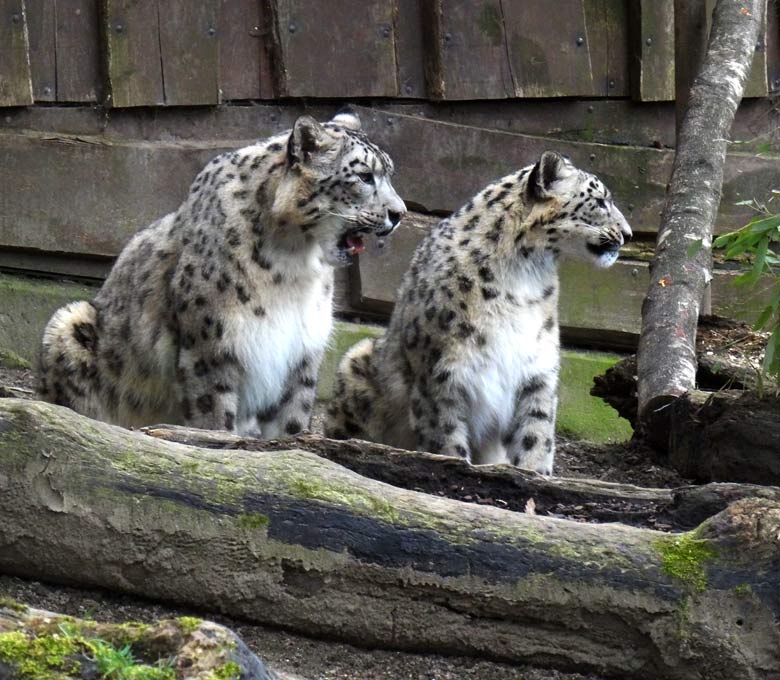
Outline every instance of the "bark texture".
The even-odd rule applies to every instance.
[[[256,451],[305,450],[344,466],[362,476],[403,488],[470,502],[477,496],[483,499],[493,499],[496,504],[523,513],[531,500],[536,514],[601,522],[616,522],[650,528],[662,526],[677,530],[691,529],[722,510],[730,503],[743,498],[759,497],[780,502],[780,488],[745,484],[713,484],[672,489],[644,488],[629,484],[613,483],[592,479],[548,477],[507,465],[473,466],[458,458],[403,450],[361,440],[334,440],[310,433],[282,440],[260,440],[240,437],[226,432],[211,431],[175,426],[154,426],[143,430],[153,437],[204,448]]]
[[[780,634],[775,623],[780,613],[780,503],[753,499],[739,500],[692,532],[676,536],[619,525],[583,524],[462,503],[396,488],[358,475],[316,455],[298,450],[259,452],[213,450],[177,444],[92,421],[59,406],[7,398],[0,401],[0,565],[4,573],[117,590],[197,606],[313,634],[389,648],[463,653],[565,669],[590,669],[623,678],[727,680],[780,678]]]
[[[677,150],[651,271],[651,282],[642,308],[642,325],[638,356],[638,379],[639,421],[647,431],[665,427],[668,413],[665,406],[695,387],[696,365],[695,346],[696,326],[703,294],[711,278],[712,264],[712,231],[720,198],[727,141],[736,110],[740,102],[766,6],[766,0],[719,0],[715,9],[708,47],[701,67],[694,81],[677,143]],[[691,250],[698,242],[702,246],[694,255]]]

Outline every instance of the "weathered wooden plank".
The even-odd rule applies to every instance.
[[[511,67],[508,61],[504,23],[499,0],[487,0],[478,4],[467,0],[430,0],[426,4],[425,20],[426,32],[430,37],[426,42],[427,54],[426,72],[429,96],[449,100],[511,97],[515,91]]]
[[[583,0],[558,0],[555,4],[555,30],[550,30],[550,5],[545,2],[521,2],[499,3],[501,14],[495,17],[496,24],[503,20],[515,97],[554,97],[584,94],[588,95],[594,93],[594,82],[590,58],[591,41],[585,23]]]
[[[29,42],[29,49],[33,96],[35,101],[56,102],[56,61],[55,56],[56,34],[56,19],[55,2],[51,0],[25,0]]]
[[[359,108],[368,134],[387,149],[394,158],[398,172],[395,183],[406,201],[429,212],[451,211],[463,204],[485,184],[536,160],[544,150],[552,148],[569,155],[576,165],[599,175],[616,196],[617,202],[637,232],[656,232],[673,160],[673,151],[667,150],[560,141],[542,137],[474,128],[392,113],[379,113],[375,110]],[[720,231],[741,227],[749,218],[751,211],[734,203],[751,197],[767,198],[780,182],[780,167],[775,160],[755,157],[749,154],[731,154],[725,170],[724,187],[718,226]]]
[[[114,107],[153,106],[164,104],[164,94],[159,31],[158,5],[157,0],[102,0],[104,4],[102,20],[106,46],[105,58],[109,89],[107,103]]]
[[[3,188],[3,209],[0,213],[0,245],[49,251],[56,253],[80,253],[108,256],[116,255],[127,240],[136,230],[176,208],[184,197],[191,181],[204,164],[223,149],[209,145],[135,142],[116,144],[105,139],[47,134],[29,135],[0,135],[0,153],[5,161],[0,166],[0,184]],[[40,187],[45,187],[46,201]]]
[[[0,0],[0,106],[17,106],[33,104],[33,96],[29,50],[29,43],[24,0]]]
[[[396,68],[394,23],[394,4],[380,0],[364,0],[358,3],[348,0],[273,0],[278,55],[277,74],[282,93],[288,96],[328,97],[395,96],[398,92]]]
[[[674,10],[674,0],[631,0],[629,18],[631,26],[631,73],[632,95],[636,101],[672,101],[675,96],[675,69]]]
[[[97,0],[58,0],[57,5],[56,43],[57,79],[57,100],[63,102],[96,102],[101,95],[102,87],[100,69],[100,26]]]
[[[517,97],[592,96],[623,96],[627,90],[627,75],[625,11],[623,4],[605,0],[561,0],[555,3],[555,31],[550,30],[550,4],[539,0],[507,3],[494,0],[476,4],[464,0],[433,0],[426,4],[429,93],[438,98],[452,100]]]
[[[195,3],[185,0],[164,0],[158,2],[159,22],[159,39],[162,64],[165,104],[170,105],[199,105],[216,104],[219,100],[219,74],[218,11],[218,0],[201,0]]]
[[[605,97],[622,97],[629,94],[629,63],[627,47],[628,41],[628,21],[626,3],[612,0],[583,0],[588,46],[593,77],[593,95]]]
[[[261,15],[261,2],[257,0],[221,0],[218,35],[219,45],[219,85],[222,100],[260,99],[261,77],[261,54],[264,28]]]
[[[406,98],[424,98],[426,94],[426,87],[424,67],[425,58],[424,49],[425,37],[423,30],[423,13],[421,5],[427,0],[395,0],[396,6],[396,19],[395,28],[398,92],[399,96]]]

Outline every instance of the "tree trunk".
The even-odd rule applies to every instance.
[[[0,571],[62,583],[97,586],[200,607],[304,632],[385,648],[453,652],[566,669],[593,670],[623,678],[702,679],[780,678],[780,634],[775,623],[780,613],[780,503],[753,499],[738,501],[694,531],[676,536],[626,526],[584,524],[466,504],[397,488],[364,477],[300,449],[270,452],[217,451],[163,441],[83,418],[70,410],[39,402],[3,398],[0,407]]]
[[[707,52],[691,90],[688,106],[677,143],[677,150],[651,271],[651,282],[643,307],[638,359],[638,410],[640,423],[646,431],[668,430],[668,404],[694,388],[696,371],[695,343],[697,322],[703,293],[711,278],[712,260],[712,231],[719,204],[728,136],[751,64],[767,0],[719,0],[715,9]],[[696,244],[702,245],[693,255]]]

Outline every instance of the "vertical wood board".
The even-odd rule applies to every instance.
[[[33,104],[33,96],[29,50],[29,43],[24,0],[0,0],[0,106],[16,106]]]
[[[158,0],[159,24],[159,46],[162,63],[164,97],[166,105],[206,105],[219,103],[219,78],[218,7],[217,0],[200,0],[196,3],[189,0]]]
[[[431,38],[423,32],[423,11],[422,4],[428,0],[395,0],[395,46],[397,66],[397,72],[398,96],[404,98],[426,98],[426,88],[424,67],[425,57],[425,41]]]
[[[515,97],[554,97],[594,93],[594,87],[590,56],[591,44],[585,22],[584,8],[582,0],[556,0],[554,11],[547,2],[501,2],[511,72],[513,76]],[[551,9],[554,13],[554,30],[551,30]]]
[[[96,102],[102,95],[102,88],[100,66],[101,53],[100,42],[100,24],[98,16],[98,0],[56,0],[56,32],[57,100],[61,102]]]
[[[56,4],[54,0],[25,0],[29,42],[29,48],[33,95],[35,101],[49,102],[56,101],[56,82],[57,78],[55,53],[56,45]]]
[[[629,19],[631,26],[631,67],[632,97],[638,101],[672,101],[675,97],[675,61],[674,0],[631,0]]]
[[[221,0],[218,35],[219,43],[219,85],[222,100],[260,99],[261,77],[261,53],[264,27],[261,20],[261,0]]]
[[[116,107],[156,106],[164,104],[164,94],[159,33],[157,0],[101,0],[105,3],[102,17],[106,48],[106,69],[110,91],[107,104]]]
[[[358,3],[348,0],[273,0],[275,23],[277,74],[282,94],[289,96],[336,97],[396,96],[398,92],[394,24],[394,3],[383,0],[363,0]]]
[[[628,50],[628,20],[626,3],[622,1],[608,0],[583,0],[587,37],[593,80],[593,95],[600,97],[623,97],[629,94],[630,88]]]
[[[506,98],[514,95],[515,86],[507,54],[506,37],[500,0],[488,0],[478,3],[467,0],[429,0],[426,47],[431,52],[428,56],[429,67],[428,71],[429,93],[435,97],[449,100]]]

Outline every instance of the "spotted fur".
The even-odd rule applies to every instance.
[[[339,367],[336,395],[327,415],[326,433],[335,438],[360,437],[407,448],[459,456],[473,463],[507,462],[547,474],[552,474],[559,363],[558,284],[557,261],[562,253],[585,259],[603,268],[612,265],[631,230],[601,181],[554,152],[545,152],[539,162],[492,183],[450,217],[437,224],[419,245],[404,279],[387,333],[381,339],[361,341],[346,354]]]
[[[128,426],[165,422],[272,437],[298,432],[309,425],[318,370],[332,325],[333,267],[347,264],[362,248],[365,235],[389,235],[406,209],[391,184],[393,161],[361,132],[358,118],[344,113],[323,126],[307,116],[298,119],[292,130],[245,148],[215,157],[197,176],[182,207],[139,232],[126,246],[94,301],[74,303],[57,311],[45,329],[40,364],[40,392],[44,398],[102,420]]]

